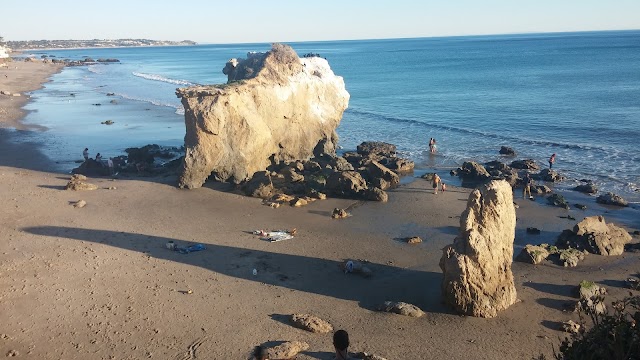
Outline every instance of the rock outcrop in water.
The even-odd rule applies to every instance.
[[[516,217],[511,186],[504,180],[494,180],[473,191],[469,197],[466,210],[462,214],[460,221],[460,232],[453,244],[444,248],[440,266],[444,273],[443,284],[443,293],[446,303],[462,314],[488,318],[497,316],[498,311],[506,309],[516,301],[516,291],[511,268],[515,235]]]
[[[185,139],[186,154],[179,182],[179,187],[198,188],[212,174],[219,180],[240,183],[259,171],[264,171],[271,163],[300,159],[308,159],[318,145],[323,152],[334,153],[337,140],[336,129],[348,104],[349,96],[342,77],[335,76],[325,59],[314,57],[300,59],[291,47],[275,43],[270,52],[264,53],[250,53],[246,59],[231,59],[223,70],[230,80],[227,84],[215,86],[201,86],[178,89],[177,96],[181,98],[185,109],[186,134]]]

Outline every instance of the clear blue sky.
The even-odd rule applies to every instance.
[[[296,0],[242,0],[238,1],[200,0],[114,0],[85,2],[74,0],[30,0],[3,2],[0,6],[0,34],[5,40],[146,38],[160,40],[192,40],[202,43],[270,42],[411,37],[600,30],[640,29],[640,0],[421,0],[320,0],[316,1]]]

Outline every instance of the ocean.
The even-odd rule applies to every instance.
[[[592,179],[603,191],[615,191],[634,203],[640,201],[640,76],[640,31],[595,32],[318,42],[289,43],[300,55],[312,52],[326,58],[337,75],[343,76],[352,99],[338,129],[342,150],[353,150],[361,141],[378,140],[396,144],[401,154],[415,160],[418,171],[435,170],[445,172],[467,160],[483,162],[500,158],[498,151],[502,145],[514,148],[518,158],[533,158],[545,167],[550,154],[557,153],[555,169],[572,179],[560,186],[572,187],[581,179]],[[33,92],[26,123],[46,126],[46,131],[32,133],[28,140],[40,142],[46,154],[64,172],[72,169],[86,147],[107,157],[122,154],[125,148],[153,143],[170,146],[182,146],[185,131],[182,107],[174,89],[195,84],[225,83],[222,69],[229,58],[246,56],[247,51],[268,51],[270,43],[176,47],[59,50],[34,52],[35,56],[48,55],[61,59],[118,58],[121,63],[66,68],[41,90]],[[427,151],[430,137],[436,138],[439,152],[434,156]],[[114,121],[113,126],[101,125],[106,120]]]

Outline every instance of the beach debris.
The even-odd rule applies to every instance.
[[[354,359],[371,360],[387,360],[386,358],[373,354],[372,354],[365,352],[360,352],[352,355]]]
[[[14,93],[10,96],[16,97],[20,97],[22,95],[19,93]]]
[[[94,103],[91,105],[96,106],[101,106],[101,104],[99,103]]]
[[[166,248],[170,250],[178,252],[182,254],[188,254],[192,252],[196,252],[205,250],[207,249],[205,245],[200,243],[187,246],[180,246],[172,241],[168,241],[165,245]]]
[[[624,251],[624,247],[633,239],[627,231],[611,223],[607,224],[603,216],[594,216],[588,217],[575,225],[572,230],[564,230],[559,236],[556,242],[556,246],[560,248],[575,248],[581,250],[585,250],[591,253],[609,256],[621,255]]]
[[[403,238],[402,240],[407,243],[410,244],[416,244],[421,243],[424,241],[418,236],[413,236],[411,237]]]
[[[264,200],[263,203],[263,205],[266,205],[272,208],[278,208],[282,205],[281,204],[277,202],[267,201],[269,200]]]
[[[528,234],[539,235],[541,233],[540,229],[533,227],[527,227],[526,229],[526,233]]]
[[[106,125],[110,125],[114,124],[114,121],[110,120],[107,120],[102,122],[100,123]]]
[[[517,301],[517,296],[511,266],[513,259],[513,247],[515,236],[516,216],[513,204],[513,193],[510,184],[503,180],[493,180],[470,193],[467,206],[461,216],[459,233],[453,244],[445,247],[440,262],[440,267],[443,271],[443,281],[442,285],[444,301],[459,313],[479,317],[491,318],[497,316],[498,312],[507,308]]]
[[[86,206],[87,204],[88,203],[84,200],[80,200],[76,202],[71,203],[74,208],[82,208]]]
[[[499,149],[499,154],[509,156],[516,156],[516,153],[514,149],[510,147],[505,146],[501,146],[500,151]]]
[[[5,90],[1,90],[3,91],[0,91],[1,96],[2,95],[11,96],[11,92]]]
[[[640,279],[631,277],[625,280],[625,282],[628,288],[635,290],[640,290]]]
[[[354,260],[347,260],[340,264],[341,269],[343,270],[345,274],[351,273],[358,274],[364,277],[368,277],[372,276],[372,270],[363,264],[365,263],[360,261]]]
[[[115,96],[115,93],[107,93],[106,96]]]
[[[14,349],[10,350],[6,353],[6,357],[15,357],[19,356],[19,352],[16,350],[12,350]]]
[[[350,216],[348,212],[346,210],[339,208],[334,208],[332,213],[331,218],[336,219],[341,219]]]
[[[574,334],[578,334],[580,331],[581,325],[571,320],[562,323],[560,331],[561,330],[568,333]]]
[[[315,333],[328,333],[333,331],[333,326],[328,322],[316,316],[308,314],[293,314],[290,321],[295,327]]]
[[[252,274],[253,276],[257,276],[258,274],[258,273],[257,269],[253,268],[255,269],[252,269]]]
[[[273,242],[277,242],[292,239],[297,233],[297,228],[294,228],[290,230],[276,230],[272,231],[258,230],[253,231],[252,234],[260,236],[261,241],[262,240]]]
[[[398,302],[386,301],[378,307],[377,310],[380,311],[393,313],[405,316],[413,317],[417,318],[421,317],[426,314],[418,307],[414,305],[403,302]]]
[[[113,186],[110,186],[104,189],[111,190],[117,190],[117,187]]]
[[[576,203],[575,202],[574,207],[580,210],[586,210],[587,208],[587,206],[582,204]]]
[[[87,177],[83,175],[74,174],[69,181],[65,187],[65,190],[82,191],[95,190],[99,188],[94,184],[86,183]]]
[[[534,245],[529,244],[524,247],[520,253],[516,258],[516,261],[523,262],[536,265],[539,264],[545,260],[552,254],[552,250],[550,248],[548,244]]]
[[[298,353],[305,351],[309,349],[309,345],[305,342],[295,341],[291,341],[289,342],[285,342],[279,345],[267,349],[268,354],[270,359],[288,359],[295,358]]]
[[[578,294],[579,300],[576,304],[576,311],[583,310],[589,311],[598,314],[602,314],[606,313],[606,306],[604,302],[604,297],[607,293],[606,289],[590,281],[582,280],[576,289]]]
[[[628,205],[628,201],[627,201],[620,196],[615,194],[611,192],[607,192],[606,194],[601,195],[596,198],[596,202],[602,204],[618,206],[623,207],[627,207]]]

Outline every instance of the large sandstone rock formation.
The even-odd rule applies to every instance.
[[[444,248],[440,266],[444,274],[443,285],[443,294],[446,302],[460,313],[473,316],[490,318],[496,316],[498,312],[507,308],[516,301],[516,292],[511,267],[515,234],[516,217],[511,186],[505,180],[494,180],[473,191],[469,197],[466,210],[462,213],[460,221],[460,232],[453,244]]]
[[[581,222],[577,223],[572,230],[564,230],[557,239],[556,246],[564,248],[572,247],[580,250],[586,250],[591,253],[609,256],[621,255],[624,251],[624,246],[629,243],[632,239],[631,235],[624,229],[613,224],[609,223],[607,224],[603,216],[594,216],[585,218]]]
[[[230,80],[227,84],[212,86],[201,86],[178,89],[176,94],[181,98],[185,111],[186,134],[185,139],[186,154],[179,183],[179,187],[198,188],[213,173],[218,180],[239,183],[251,177],[255,172],[264,170],[273,162],[309,158],[317,145],[325,152],[334,152],[337,140],[336,129],[348,104],[349,96],[342,77],[335,76],[326,60],[319,57],[299,58],[291,47],[275,43],[270,52],[264,53],[249,53],[247,59],[231,59],[223,70]]]

